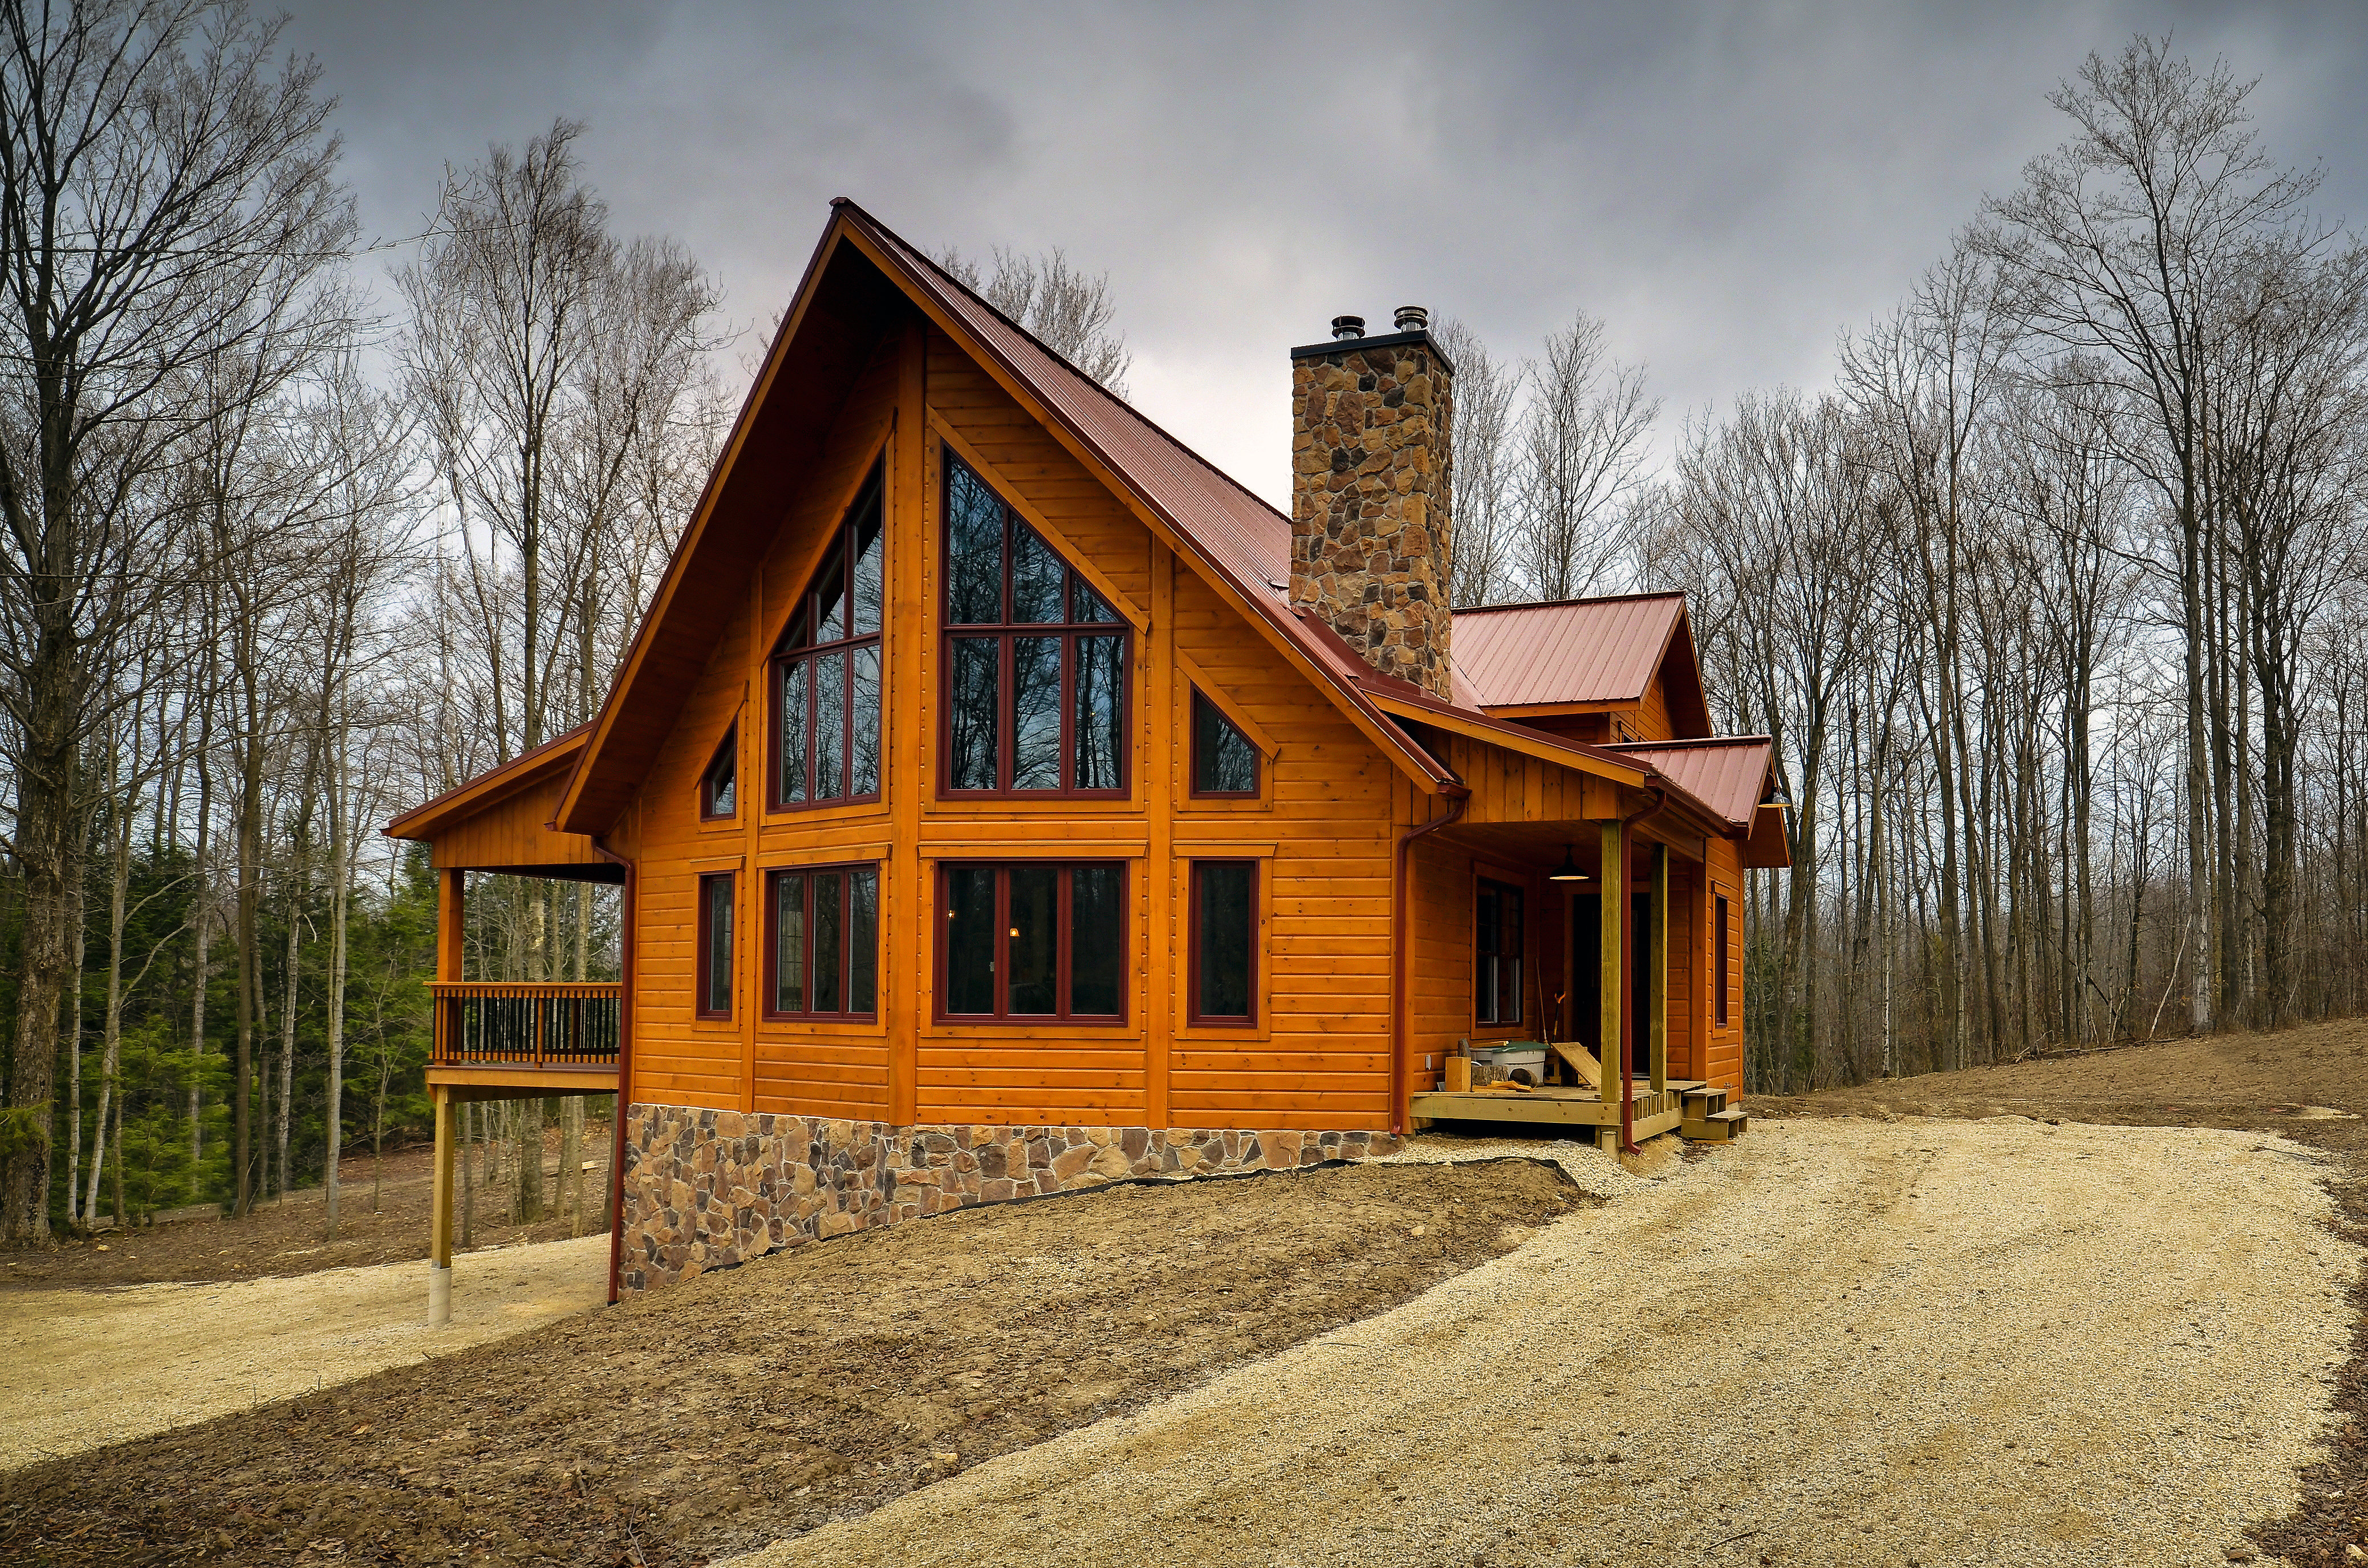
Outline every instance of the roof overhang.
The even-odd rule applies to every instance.
[[[476,816],[579,764],[589,733],[589,726],[578,726],[391,820],[382,830],[388,837],[430,842],[466,819]]]

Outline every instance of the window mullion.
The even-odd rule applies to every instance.
[[[1067,1019],[1071,1009],[1071,927],[1073,869],[1064,868],[1057,873],[1055,888],[1055,963],[1053,1013],[1056,1017]]]

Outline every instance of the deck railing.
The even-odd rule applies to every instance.
[[[618,1059],[622,987],[615,983],[429,983],[435,1004],[434,1065],[446,1066],[476,1064],[614,1067]]]

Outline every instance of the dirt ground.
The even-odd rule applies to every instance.
[[[2245,1525],[2288,1506],[2350,1339],[2356,1250],[2326,1233],[2325,1155],[2253,1133],[1991,1122],[1803,1119],[1765,1127],[1533,1237],[1520,1252],[1449,1280],[1402,1309],[1235,1372],[1121,1422],[1105,1421],[757,1554],[741,1568],[1031,1564],[1051,1538],[1063,1568],[1184,1562],[1517,1568],[1552,1564],[2203,1564],[2249,1551]]]
[[[372,1212],[373,1161],[368,1153],[349,1154],[341,1162],[340,1234],[333,1243],[324,1239],[324,1209],[320,1189],[304,1189],[262,1204],[241,1221],[186,1221],[66,1240],[52,1247],[0,1256],[0,1288],[93,1288],[178,1281],[206,1281],[296,1276],[329,1269],[425,1259],[427,1254],[433,1148],[422,1146],[387,1153],[379,1185],[379,1208]],[[521,1227],[506,1221],[512,1192],[507,1183],[475,1193],[474,1244],[479,1247],[503,1247],[569,1238],[574,1228],[564,1216]],[[586,1122],[583,1157],[596,1166],[586,1174],[584,1230],[605,1232],[602,1205],[611,1149],[609,1124]],[[555,1205],[559,1135],[555,1127],[546,1132],[544,1201]]]
[[[0,1298],[0,1471],[184,1426],[529,1331],[604,1305],[609,1252],[606,1234],[549,1244],[480,1251],[457,1259],[452,1323],[440,1332],[425,1327],[427,1270],[422,1262],[330,1270],[300,1277],[88,1290],[13,1290]]]
[[[1347,1323],[1371,1317],[1595,1204],[1550,1165],[1508,1162],[1446,1168],[1384,1165],[1099,1191],[973,1210],[795,1250],[508,1340],[197,1426],[0,1476],[0,1562],[47,1564],[302,1561],[688,1565],[865,1512],[908,1491],[1070,1428],[1132,1411]],[[1332,1426],[1361,1402],[1358,1388],[1337,1388],[1291,1419]]]
[[[2047,1120],[2114,1125],[2216,1127],[2279,1132],[2347,1153],[2368,1146],[2368,1020],[2343,1020],[2267,1034],[2248,1034],[2112,1049],[2077,1056],[1893,1080],[1793,1097],[1753,1096],[1748,1106],[1755,1119],[1789,1115],[1851,1116],[1922,1115],[1969,1119],[2010,1113]]]

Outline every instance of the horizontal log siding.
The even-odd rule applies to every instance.
[[[1178,1125],[1266,1125],[1302,1129],[1381,1129],[1389,1126],[1390,951],[1395,834],[1394,814],[1399,775],[1338,710],[1195,575],[1178,569],[1172,632],[1183,656],[1277,746],[1267,798],[1258,808],[1190,801],[1190,735],[1180,733],[1168,789],[1177,806],[1175,862],[1169,890],[1176,905],[1173,1017],[1186,1012],[1186,868],[1194,853],[1227,854],[1229,846],[1271,847],[1261,970],[1265,1008],[1260,1028],[1235,1034],[1199,1028],[1178,1039],[1171,1061],[1171,1119]],[[1189,687],[1179,681],[1178,724],[1189,707]]]
[[[604,862],[586,836],[552,832],[547,828],[572,773],[564,767],[552,777],[462,819],[433,842],[432,862],[438,869],[552,865],[597,865]]]
[[[1707,1044],[1702,1066],[1691,1075],[1728,1089],[1733,1101],[1739,1104],[1743,1094],[1745,994],[1744,915],[1744,875],[1739,846],[1729,841],[1713,838],[1707,845],[1706,882],[1695,902],[1700,911],[1703,936],[1700,994]],[[1714,997],[1710,988],[1716,950],[1714,928],[1715,897],[1723,893],[1730,900],[1728,1025],[1722,1028],[1715,1024]]]
[[[761,978],[761,878],[752,870],[751,818],[760,823],[753,863],[758,870],[768,857],[813,854],[835,844],[880,844],[886,839],[884,805],[764,818],[768,724],[764,662],[787,607],[816,566],[892,414],[896,387],[897,345],[893,335],[880,346],[851,388],[817,465],[785,503],[783,529],[757,574],[758,605],[742,604],[721,630],[708,664],[686,685],[679,715],[641,791],[632,1089],[638,1101],[714,1109],[746,1109],[825,1117],[876,1119],[886,1111],[887,1066],[884,1036],[875,1028],[753,1024]],[[691,986],[697,950],[695,895],[700,873],[736,871],[734,1016],[730,1021],[694,1018]],[[738,813],[719,824],[700,821],[698,783],[727,728],[738,722]],[[752,1027],[757,1042],[752,1078],[747,1046]]]

